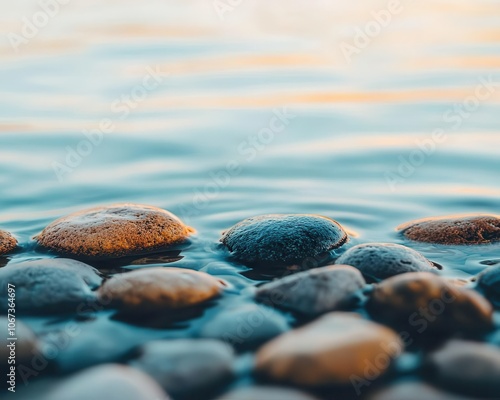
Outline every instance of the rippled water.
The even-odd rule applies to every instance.
[[[500,4],[496,1],[453,1],[402,2],[402,11],[348,62],[341,51],[342,43],[353,44],[357,26],[362,29],[374,18],[370,11],[384,9],[385,1],[338,3],[322,1],[244,1],[220,18],[210,1],[72,1],[61,9],[35,37],[13,49],[7,35],[22,32],[24,16],[30,18],[41,8],[34,0],[11,5],[0,17],[0,88],[0,179],[1,195],[0,226],[14,233],[24,248],[12,257],[18,259],[47,256],[36,251],[31,238],[56,217],[91,206],[125,201],[155,205],[174,212],[199,231],[195,241],[173,265],[222,273],[238,288],[255,283],[239,273],[245,268],[227,264],[229,271],[214,263],[226,263],[216,244],[222,230],[246,217],[264,213],[318,213],[337,219],[356,235],[356,242],[381,241],[401,242],[394,229],[400,224],[414,218],[474,212],[498,213],[500,208],[499,166],[500,146],[499,126],[500,84],[480,89],[485,96],[475,105],[475,93],[485,80],[500,82]],[[500,246],[443,249],[430,246],[412,245],[434,261],[444,265],[444,275],[468,277],[482,270],[487,262],[499,258]],[[86,146],[83,131],[98,130],[104,118],[112,125],[99,144]],[[122,336],[135,335],[104,318],[93,322]],[[140,341],[166,333],[146,330]],[[417,143],[425,142],[431,151],[423,157]],[[48,329],[44,321],[32,321],[37,330]],[[148,78],[149,88],[144,89],[144,79],[152,70],[157,79]],[[443,140],[433,141],[433,133],[440,128]],[[286,124],[272,122],[278,113]],[[86,154],[77,159],[74,150]],[[462,111],[465,102],[471,112]]]

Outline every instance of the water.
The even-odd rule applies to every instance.
[[[137,202],[169,209],[198,230],[197,238],[172,266],[200,269],[224,263],[226,277],[237,290],[257,283],[240,274],[246,268],[228,264],[216,243],[222,231],[245,217],[266,213],[318,213],[337,219],[355,235],[354,242],[386,241],[404,243],[394,230],[399,224],[421,217],[466,213],[500,213],[498,112],[500,99],[499,84],[484,88],[484,80],[500,81],[500,4],[496,1],[457,2],[439,1],[402,2],[402,10],[348,62],[341,51],[342,41],[353,46],[355,33],[375,18],[369,12],[386,8],[386,2],[376,1],[340,5],[323,1],[245,2],[219,17],[211,2],[196,0],[177,2],[73,1],[61,8],[35,36],[13,50],[7,35],[21,32],[24,16],[29,18],[41,9],[35,0],[9,5],[9,11],[0,16],[2,62],[0,68],[0,185],[2,189],[0,227],[13,232],[23,246],[11,261],[47,256],[36,249],[31,238],[58,216],[88,207],[117,202]],[[444,275],[469,278],[499,258],[500,246],[445,249],[427,245],[411,245],[444,267]],[[83,131],[97,131],[105,118],[112,127],[89,146]],[[104,314],[93,323],[130,335],[128,328],[119,329]],[[30,323],[39,333],[48,330],[45,320]],[[148,330],[139,341],[167,333]],[[424,156],[417,143],[425,143],[429,153]],[[181,337],[190,333],[180,330],[168,333]],[[433,140],[433,132],[440,129],[440,141]],[[271,123],[278,113],[283,122]],[[125,270],[144,266],[124,265]],[[475,94],[480,86],[482,98]]]

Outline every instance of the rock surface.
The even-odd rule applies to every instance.
[[[233,373],[234,354],[230,346],[215,340],[196,340],[182,339],[178,340],[153,341],[141,347],[141,356],[132,362],[132,366],[141,370],[153,378],[175,399],[187,399],[198,398],[202,393],[207,399],[211,391],[220,389],[232,379]]]
[[[252,387],[247,387],[234,390],[217,399],[218,400],[318,400],[318,399],[310,395],[295,389],[275,386],[256,386]]]
[[[245,219],[223,233],[221,241],[229,250],[234,258],[246,264],[265,266],[286,266],[298,264],[309,258],[313,258],[343,245],[348,239],[347,234],[338,222],[323,216],[304,214],[269,214]]]
[[[470,397],[466,397],[443,391],[438,388],[434,387],[422,382],[414,381],[397,383],[396,383],[380,389],[376,390],[368,395],[365,399],[368,400],[444,400],[474,400]]]
[[[350,265],[360,270],[364,277],[369,281],[379,281],[395,275],[411,272],[436,272],[437,270],[431,262],[418,252],[405,246],[389,243],[370,243],[356,246],[350,249],[337,259],[336,264]]]
[[[162,250],[186,240],[195,230],[185,225],[174,215],[165,210],[149,206],[133,204],[118,204],[110,206],[95,208],[78,212],[59,219],[50,224],[35,238],[41,246],[61,254],[65,254],[84,259],[103,259],[139,255]]]
[[[24,364],[30,365],[31,361],[39,351],[39,344],[35,335],[22,321],[17,318],[15,321],[15,337],[17,338],[14,358],[17,365]],[[7,316],[0,316],[0,370],[2,365],[8,365],[8,360],[10,356],[11,350],[8,346],[10,343],[9,337],[13,337],[8,329],[9,321]]]
[[[352,302],[353,297],[366,283],[360,272],[356,269],[349,266],[336,265],[317,268],[291,275],[260,286],[256,292],[256,298],[265,304],[293,311],[299,314],[311,317],[318,316],[327,312],[341,310]]]
[[[332,385],[350,385],[356,380],[374,380],[387,371],[393,359],[403,351],[403,345],[398,335],[390,329],[383,326],[360,318],[356,314],[336,312],[328,314],[310,324],[280,336],[264,345],[258,352],[256,358],[256,370],[257,374],[269,380],[281,383],[287,383],[312,387],[318,387]],[[375,377],[373,371],[370,365],[375,366]]]
[[[411,332],[427,336],[437,333],[451,334],[458,333],[483,333],[488,331],[493,327],[492,316],[493,311],[489,302],[476,292],[456,286],[433,274],[420,272],[401,275],[390,278],[378,284],[370,295],[367,305],[367,309],[373,317],[384,323],[397,328],[411,328]]]
[[[478,288],[485,296],[496,308],[500,308],[500,265],[494,267],[488,268],[479,274],[476,279]]]
[[[9,233],[5,231],[1,230],[0,231],[0,255],[6,254],[10,252],[16,248],[18,243],[16,239]]]
[[[185,308],[203,303],[220,295],[225,285],[221,281],[205,273],[187,269],[164,267],[155,267],[135,270],[131,272],[114,275],[101,286],[98,292],[99,298],[103,304],[106,304],[124,314],[140,315]]]
[[[471,245],[488,244],[500,241],[500,217],[495,215],[472,215],[460,217],[445,217],[421,220],[410,222],[399,227],[398,228],[406,238],[415,241],[447,245]]]

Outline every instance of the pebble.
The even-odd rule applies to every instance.
[[[100,287],[98,294],[100,301],[123,314],[134,315],[140,315],[162,312],[169,310],[181,309],[201,304],[220,295],[224,287],[223,282],[205,273],[187,269],[166,267],[156,267],[135,270],[130,272],[115,275],[108,280]]]
[[[340,310],[352,304],[355,295],[366,283],[361,273],[357,269],[350,266],[334,265],[313,269],[288,276],[260,286],[256,292],[256,299],[268,305],[277,307],[294,312],[302,316],[313,317],[329,312]]]
[[[81,304],[92,302],[96,299],[95,293],[91,290],[99,286],[101,279],[96,270],[85,264],[70,259],[44,259],[40,260],[32,260],[8,265],[0,270],[0,287],[6,287],[10,284],[15,286],[16,304],[16,312],[27,314],[76,313]],[[0,310],[7,311],[7,290],[0,295]]]
[[[213,340],[199,340],[181,339],[177,340],[153,341],[141,347],[141,354],[139,358],[131,362],[131,366],[143,371],[153,378],[161,387],[175,399],[189,399],[198,398],[202,393],[206,399],[212,391],[219,390],[232,380],[234,372],[233,371],[234,355],[231,347],[219,341]]]
[[[422,272],[399,275],[383,281],[377,285],[371,293],[367,303],[367,310],[376,319],[395,328],[410,328],[418,333],[427,337],[436,333],[447,334],[461,333],[470,334],[478,334],[488,332],[493,326],[492,317],[493,311],[490,303],[479,294],[474,291],[459,287],[433,274]]]
[[[431,262],[418,252],[408,247],[396,244],[388,243],[370,243],[355,246],[344,253],[336,262],[336,264],[350,265],[360,270],[363,275],[369,282],[378,281],[400,274],[411,272],[436,272],[437,270]]]
[[[326,315],[307,325],[284,334],[269,342],[260,349],[256,356],[256,373],[260,376],[272,381],[310,387],[319,387],[333,385],[356,385],[368,380],[373,381],[386,372],[389,368],[394,358],[400,355],[403,350],[403,345],[398,334],[387,327],[362,319],[356,314],[351,313],[335,312]]]
[[[224,232],[221,241],[228,249],[234,258],[246,264],[254,266],[281,267],[299,264],[309,259],[317,257],[331,250],[342,246],[348,239],[347,234],[339,223],[329,218],[317,215],[303,214],[269,214],[245,219]]]
[[[200,330],[199,336],[205,338],[209,338],[221,340],[231,345],[238,350],[245,350],[254,349],[260,346],[260,345],[289,330],[290,326],[284,316],[270,308],[254,304],[247,304],[232,308],[224,309],[206,323]]]
[[[423,382],[413,381],[409,381],[405,382],[399,382],[383,388],[375,390],[366,397],[365,400],[445,400],[472,400],[474,398],[466,397],[443,391],[428,384]]]
[[[64,254],[83,259],[104,259],[140,255],[162,250],[170,246],[184,242],[190,234],[194,233],[194,229],[183,224],[181,220],[171,213],[162,209],[145,205],[131,204],[119,204],[110,206],[95,208],[78,212],[59,219],[49,225],[35,238],[41,246],[57,253]]]
[[[478,275],[476,279],[478,288],[484,295],[496,308],[500,308],[500,265],[499,265],[486,269]]]
[[[0,231],[0,255],[6,254],[10,252],[16,248],[18,243],[16,239],[9,233],[5,231],[1,230]]]
[[[475,398],[483,398],[496,399],[500,398],[500,349],[496,347],[481,343],[458,340],[451,340],[443,348],[431,354],[427,357],[426,364],[428,375],[430,380],[437,385],[445,389],[461,394],[472,396]]]
[[[9,325],[9,320],[7,316],[0,316],[0,366],[6,364],[7,366],[11,351],[11,349],[6,345],[10,345],[9,337],[16,337],[17,339],[15,345],[15,354],[14,358],[17,365],[26,364],[30,364],[31,360],[39,353],[39,343],[34,333],[18,318],[15,321],[15,336],[10,336]]]
[[[488,244],[500,241],[500,216],[494,215],[470,215],[468,216],[456,217],[452,216],[420,220],[407,223],[402,225],[398,228],[406,238],[414,241],[448,245],[473,245]]]
[[[295,389],[276,386],[255,386],[251,387],[247,387],[236,389],[218,398],[217,400],[318,400],[317,398],[303,392]]]

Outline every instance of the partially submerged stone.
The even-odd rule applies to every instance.
[[[217,400],[318,400],[316,397],[296,389],[276,386],[250,386],[252,387],[247,387],[236,389],[219,397]]]
[[[59,219],[49,225],[35,238],[41,246],[57,253],[71,255],[78,258],[89,259],[104,259],[139,255],[159,251],[183,242],[193,233],[194,229],[187,226],[178,218],[170,212],[154,207],[135,204],[119,204],[110,206],[95,208],[78,212]]]
[[[486,269],[478,275],[476,279],[478,288],[484,295],[496,308],[500,308],[500,265],[499,265]]]
[[[30,365],[33,358],[39,354],[39,343],[35,335],[19,318],[11,317],[10,319],[6,316],[0,316],[0,370],[4,370],[9,365],[16,365],[18,366],[22,364]],[[14,347],[11,346],[12,342],[9,338],[13,338],[13,337],[17,338]],[[15,364],[9,363],[9,360],[14,360]]]
[[[8,232],[1,230],[0,231],[0,255],[2,255],[6,254],[10,252],[16,248],[18,243],[16,239]]]
[[[377,389],[367,395],[366,400],[448,400],[473,400],[473,397],[466,397],[453,393],[447,392],[423,382],[415,381],[405,381],[391,384],[382,388]]]
[[[403,345],[397,333],[386,327],[360,318],[357,314],[334,312],[326,315],[310,324],[284,334],[269,342],[258,351],[256,358],[256,370],[257,374],[271,381],[311,387],[318,387],[334,385],[342,386],[365,380],[373,381],[386,372],[390,366],[393,359],[399,356],[403,350]],[[367,378],[367,369],[370,364],[375,366],[375,372]]]
[[[170,310],[176,310],[198,305],[208,301],[220,295],[225,285],[221,281],[205,273],[181,268],[157,267],[140,269],[125,273],[115,275],[108,280],[99,288],[98,295],[102,303],[116,309],[122,314],[139,315],[162,312]]]
[[[428,219],[420,220],[407,223],[398,227],[406,238],[414,241],[448,245],[473,245],[488,244],[500,241],[500,216],[494,215],[467,215],[469,216],[453,217],[455,216]]]
[[[257,300],[271,306],[277,307],[292,311],[303,316],[314,317],[328,312],[341,310],[351,304],[355,295],[366,283],[360,272],[351,266],[334,265],[313,269],[288,276],[257,287],[256,296]]]
[[[433,273],[437,271],[433,264],[418,252],[408,247],[396,244],[388,243],[369,243],[355,246],[344,253],[336,262],[336,264],[349,265],[354,267],[361,271],[364,277],[370,281],[379,281],[395,275],[411,272],[429,272]]]
[[[317,257],[331,250],[342,246],[348,239],[348,235],[339,223],[329,218],[317,215],[305,214],[269,214],[245,219],[222,234],[221,242],[228,248],[233,258],[250,265],[279,267],[299,264],[305,260]]]

